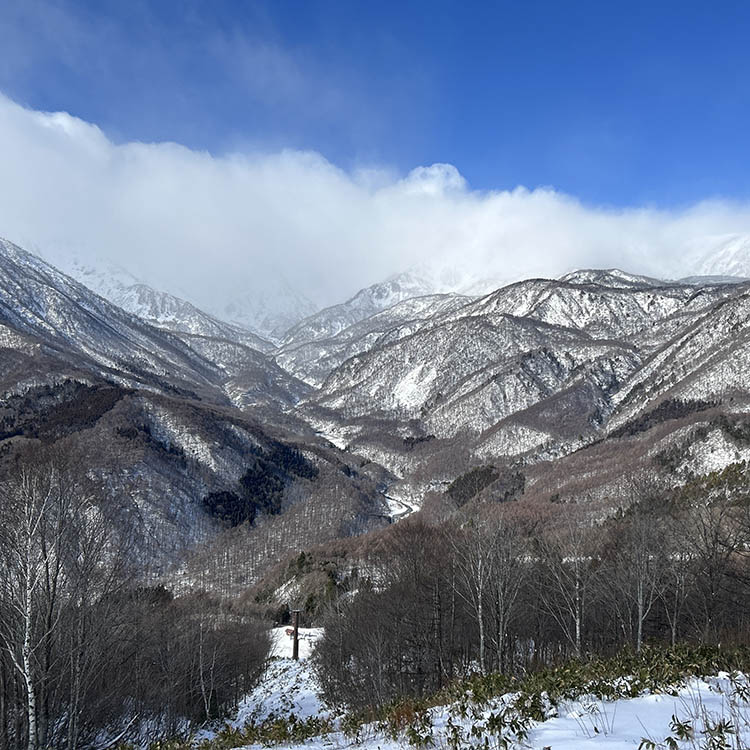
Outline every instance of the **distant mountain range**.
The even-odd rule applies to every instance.
[[[278,275],[266,277],[257,289],[244,289],[217,304],[213,304],[207,312],[182,297],[149,284],[121,266],[102,261],[83,260],[74,254],[59,253],[50,258],[51,263],[113,303],[159,327],[200,335],[212,335],[230,330],[234,330],[233,336],[244,334],[249,345],[263,350],[270,347],[269,339],[280,338],[287,329],[303,318],[316,312],[316,307]]]
[[[246,583],[284,555],[292,532],[297,546],[367,532],[420,507],[448,503],[444,490],[456,478],[478,466],[491,466],[481,497],[502,501],[590,503],[593,513],[609,512],[627,483],[644,476],[678,483],[750,458],[750,286],[750,243],[738,237],[722,239],[714,256],[685,271],[698,273],[678,281],[663,281],[618,270],[582,269],[556,279],[528,279],[480,293],[482,284],[410,271],[364,289],[347,301],[306,316],[267,338],[164,291],[157,291],[122,269],[98,270],[72,265],[76,280],[11,243],[0,240],[0,471],[28,444],[77,446],[106,491],[127,497],[129,519],[137,518],[144,551],[162,566],[182,563],[196,542],[220,536],[225,546],[263,539],[263,553],[243,575]],[[249,537],[227,537],[228,506],[250,512]]]

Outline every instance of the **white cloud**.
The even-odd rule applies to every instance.
[[[680,275],[691,271],[684,259],[708,236],[750,232],[750,205],[713,201],[670,212],[653,208],[611,209],[587,206],[550,188],[473,192],[454,165],[440,164],[417,168],[403,178],[381,166],[348,174],[317,153],[292,151],[235,153],[217,156],[173,144],[113,143],[100,129],[64,113],[33,112],[0,95],[0,236],[48,253],[66,250],[119,262],[133,272],[210,306],[245,289],[261,289],[268,275],[279,271],[295,287],[320,304],[332,303],[396,271],[420,264],[455,267],[472,275],[510,279],[533,275],[555,276],[577,267],[614,267],[658,275]]]

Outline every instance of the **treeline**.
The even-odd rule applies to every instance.
[[[360,578],[358,592],[338,599],[327,617],[325,636],[316,650],[321,677],[328,698],[356,709],[372,708],[401,698],[429,696],[448,683],[473,672],[518,675],[568,659],[611,654],[627,646],[639,653],[644,643],[750,644],[750,510],[747,468],[741,464],[675,492],[644,486],[637,488],[629,510],[607,521],[575,520],[575,506],[549,506],[546,513],[522,503],[488,504],[476,512],[433,522],[418,518],[401,522],[382,537],[380,546],[364,562],[371,574]]]
[[[36,453],[7,468],[8,479],[0,485],[0,748],[82,748],[106,745],[132,737],[144,738],[171,735],[194,723],[223,715],[245,695],[259,677],[269,649],[267,628],[248,612],[204,594],[175,598],[166,589],[143,587],[130,542],[114,529],[128,526],[111,522],[119,511],[115,500],[108,500],[87,483],[85,468],[65,455]]]

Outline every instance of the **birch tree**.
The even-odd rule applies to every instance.
[[[40,683],[43,679],[41,652],[51,637],[59,619],[57,596],[60,571],[58,560],[61,540],[56,538],[63,499],[58,472],[50,466],[45,472],[22,463],[14,480],[0,488],[3,518],[1,523],[0,564],[2,568],[2,606],[0,610],[0,642],[21,679],[25,692],[26,748],[36,750],[40,741],[39,708]]]
[[[666,584],[665,532],[663,522],[658,516],[636,509],[626,523],[620,525],[614,537],[614,556],[611,561],[608,584],[613,592],[617,593],[625,606],[621,613],[621,618],[626,612],[629,618],[636,652],[641,652],[644,635],[644,625]]]
[[[581,658],[583,651],[583,639],[586,611],[590,594],[598,573],[598,553],[596,541],[596,532],[572,520],[562,527],[550,532],[539,541],[542,577],[539,587],[540,604],[543,610],[551,616],[570,645],[576,658]]]
[[[483,674],[487,674],[487,656],[486,611],[492,580],[494,549],[495,540],[485,521],[470,524],[453,539],[453,550],[456,563],[457,581],[457,593],[470,609],[478,629],[479,641],[479,667]]]
[[[499,671],[504,672],[508,666],[506,656],[510,631],[518,610],[519,597],[528,571],[527,546],[520,529],[508,517],[502,510],[493,516],[490,527],[488,531],[492,545],[490,595],[492,604],[491,619],[493,626],[492,640],[496,651]]]
[[[85,474],[64,452],[29,455],[17,464],[13,476],[0,486],[0,646],[23,686],[24,745],[31,750],[52,745],[72,749],[80,745],[82,716],[94,713],[106,697],[94,689],[109,654],[107,648],[116,640],[117,608],[113,595],[123,586],[124,537],[115,533],[111,520],[105,517],[86,485]],[[15,745],[21,746],[21,738],[15,735]]]

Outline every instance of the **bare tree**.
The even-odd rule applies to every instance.
[[[684,619],[684,611],[694,585],[694,555],[689,538],[689,526],[683,518],[670,518],[665,521],[664,547],[665,555],[665,580],[661,594],[665,615],[669,624],[671,646],[677,645],[680,627]]]
[[[115,534],[112,519],[107,519],[96,503],[80,465],[76,466],[71,456],[61,450],[28,455],[18,462],[13,476],[0,485],[0,644],[24,687],[25,747],[56,746],[79,747],[81,717],[92,710],[93,684],[100,679],[103,658],[102,639],[117,626],[112,595],[122,586],[123,534]]]
[[[485,521],[470,523],[453,536],[453,553],[455,558],[458,584],[457,591],[471,611],[478,630],[479,638],[479,665],[482,673],[487,673],[487,653],[486,612],[492,579],[495,538]]]
[[[717,642],[719,636],[725,599],[729,599],[728,587],[733,568],[733,561],[739,558],[740,551],[744,551],[745,537],[741,525],[737,523],[737,514],[732,502],[726,498],[719,498],[711,502],[707,500],[691,507],[687,520],[689,552],[695,568],[693,595],[694,606],[691,610],[696,629],[704,642]]]
[[[543,610],[551,616],[570,645],[576,658],[581,658],[583,651],[583,638],[585,617],[589,596],[598,574],[598,549],[597,540],[601,532],[570,520],[562,526],[548,532],[538,541],[542,578],[538,583],[539,600]]]
[[[493,634],[492,639],[497,657],[498,668],[503,673],[507,667],[508,639],[512,623],[517,614],[519,599],[529,568],[527,543],[519,525],[514,522],[502,505],[490,518],[488,531],[492,543],[490,595],[492,604],[491,611],[492,630]]]
[[[39,744],[39,683],[47,676],[40,673],[41,653],[51,637],[58,620],[57,592],[61,567],[59,530],[65,501],[58,472],[54,467],[46,467],[43,471],[22,463],[13,482],[4,484],[0,490],[0,504],[3,515],[0,525],[2,536],[0,547],[2,571],[2,607],[0,611],[0,640],[25,688],[26,747],[35,750]]]
[[[642,649],[644,625],[665,586],[667,566],[664,545],[664,521],[655,514],[648,514],[636,508],[625,522],[619,523],[612,534],[613,555],[607,573],[606,587],[619,599],[614,602],[616,606],[623,605],[620,609],[621,625],[630,631],[637,653]]]

